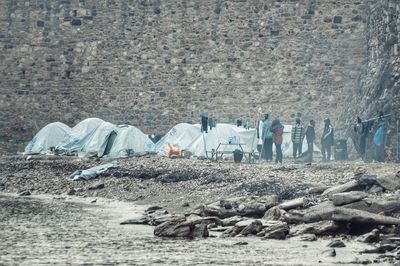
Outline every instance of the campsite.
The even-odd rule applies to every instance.
[[[35,135],[22,154],[0,158],[2,177],[0,187],[3,194],[0,205],[15,200],[43,214],[42,208],[50,208],[42,218],[50,229],[57,226],[51,220],[62,218],[61,225],[68,230],[80,230],[82,235],[74,238],[86,237],[96,244],[95,252],[110,253],[95,235],[104,229],[111,240],[132,241],[120,237],[128,232],[134,235],[133,240],[145,239],[149,249],[135,248],[148,258],[127,256],[129,249],[121,248],[111,261],[122,263],[133,263],[161,261],[168,264],[178,261],[199,262],[207,251],[199,252],[192,250],[217,245],[229,247],[239,254],[241,249],[254,255],[237,257],[230,255],[221,255],[215,261],[220,264],[229,263],[234,259],[247,263],[262,263],[267,258],[278,265],[285,255],[289,265],[295,264],[298,253],[307,254],[306,264],[372,264],[383,265],[396,262],[399,256],[397,239],[400,213],[399,197],[400,173],[395,165],[346,161],[321,163],[319,147],[314,147],[314,163],[308,165],[291,159],[291,126],[285,125],[282,148],[285,160],[283,165],[258,159],[257,147],[259,140],[255,129],[219,123],[205,134],[198,124],[180,123],[173,127],[156,143],[138,128],[128,125],[115,125],[96,118],[88,118],[71,128],[58,122],[47,125]],[[32,235],[24,239],[43,245],[41,238],[32,239],[41,229],[21,215],[21,220],[32,228]],[[0,225],[10,230],[3,231],[3,236],[15,241],[8,233],[20,230],[7,222]],[[234,161],[234,152],[238,149],[254,160]],[[179,248],[184,253],[189,252],[190,257],[182,257],[176,253],[166,256],[167,250]],[[3,246],[7,250],[6,261],[18,260],[19,254]],[[186,239],[197,239],[200,246],[180,245]],[[89,226],[94,216],[104,220],[97,226]],[[65,222],[87,216],[85,223]],[[262,249],[273,249],[275,253],[266,256]],[[48,256],[48,263],[54,262],[54,256]],[[36,256],[29,256],[28,261],[34,262]],[[74,262],[88,262],[83,257]],[[61,240],[53,239],[55,246]]]
[[[257,131],[254,127],[248,129],[231,124],[219,123],[206,133],[201,131],[201,126],[197,124],[180,123],[171,128],[158,142],[154,143],[138,128],[128,125],[115,125],[97,118],[89,118],[80,122],[71,128],[59,122],[55,122],[46,126],[37,133],[25,148],[24,154],[28,155],[43,154],[74,155],[82,157],[113,158],[140,156],[151,154],[162,156],[168,156],[169,149],[175,147],[188,156],[196,158],[206,158],[215,159],[217,151],[227,159],[232,158],[234,150],[240,149],[251,162],[250,158],[259,158],[259,151],[257,145],[261,145],[261,141],[257,135]],[[292,125],[284,125],[282,152],[285,157],[291,157],[293,146],[291,139]],[[319,156],[320,150],[314,143],[314,156]],[[307,141],[304,139],[304,147]]]

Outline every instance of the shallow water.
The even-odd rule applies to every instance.
[[[0,265],[63,265],[67,264],[80,265],[112,265],[116,264],[143,265],[317,265],[331,265],[340,262],[348,263],[357,260],[374,259],[373,255],[360,255],[355,252],[367,247],[356,242],[346,242],[347,248],[336,249],[337,256],[333,258],[323,256],[322,254],[330,240],[323,240],[316,242],[305,242],[293,239],[281,241],[262,240],[258,238],[212,238],[195,240],[173,239],[161,239],[153,236],[153,227],[134,225],[118,225],[121,220],[137,215],[137,210],[131,209],[124,203],[98,203],[68,201],[63,199],[16,197],[0,195]],[[247,245],[233,245],[240,241],[248,242]]]

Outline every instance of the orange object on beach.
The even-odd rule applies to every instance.
[[[179,146],[177,145],[174,146],[168,143],[168,157],[181,157],[181,150]]]

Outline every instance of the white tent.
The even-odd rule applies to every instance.
[[[44,154],[48,152],[52,148],[53,148],[65,138],[68,137],[71,132],[71,128],[63,123],[58,122],[54,122],[47,125],[40,130],[33,138],[30,143],[26,146],[25,150],[25,154]]]
[[[211,157],[211,151],[218,148],[218,152],[228,152],[232,151],[232,156],[235,149],[241,149],[240,146],[241,146],[244,152],[252,152],[256,150],[258,140],[256,134],[256,129],[246,129],[242,127],[238,127],[235,125],[219,123],[213,128],[206,133],[199,135],[186,149],[194,155],[199,156],[206,156]]]
[[[75,126],[72,129],[69,135],[67,136],[57,145],[56,150],[66,153],[70,153],[79,152],[87,142],[96,130],[104,121],[98,118],[89,118],[80,122]]]
[[[194,125],[186,123],[180,123],[175,126],[162,138],[156,143],[155,151],[160,155],[166,156],[168,152],[168,143],[174,146],[178,146],[182,150],[187,150],[190,144],[201,135],[200,126],[198,125]]]
[[[79,153],[80,156],[94,156],[101,157],[105,154],[107,150],[110,150],[116,137],[118,131],[118,127],[112,123],[106,122],[102,122],[97,128],[90,136],[82,148]]]
[[[125,125],[119,125],[118,128],[117,135],[108,154],[109,157],[127,157],[133,155],[141,155],[153,152],[155,152],[155,144],[149,139],[147,135],[137,128],[133,126]]]

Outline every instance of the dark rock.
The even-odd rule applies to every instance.
[[[209,233],[207,227],[207,225],[211,223],[222,224],[221,220],[215,217],[201,217],[197,218],[188,219],[184,218],[178,218],[170,220],[158,225],[154,230],[154,235],[162,237],[187,237],[191,238],[202,237],[208,237]]]
[[[328,244],[328,247],[336,248],[345,247],[346,247],[346,246],[343,241],[339,240],[336,240],[332,241],[332,242]]]
[[[323,252],[322,251],[322,255],[326,256],[327,257],[334,257],[336,256],[336,252],[334,248],[327,250]]]
[[[248,219],[240,216],[232,216],[234,217],[227,218],[222,220],[222,225],[225,226],[233,226],[239,222]]]
[[[283,213],[282,220],[289,224],[296,224],[303,223],[304,219],[304,213],[303,211],[295,210],[290,210],[289,212]]]
[[[289,227],[286,223],[282,222],[277,222],[273,223],[269,223],[265,225],[267,226],[257,235],[259,236],[263,236],[263,239],[277,239],[281,240],[286,238],[286,237],[289,233]]]
[[[248,245],[248,242],[245,242],[241,241],[234,244],[235,245],[240,245],[240,246],[244,245]]]
[[[379,241],[379,236],[380,234],[378,229],[373,229],[371,232],[363,235],[359,238],[360,241],[366,243],[375,243]]]
[[[258,220],[254,220],[253,222],[244,228],[243,229],[240,233],[240,234],[245,236],[250,235],[255,235],[261,231],[263,227],[263,226],[262,222]]]
[[[396,200],[384,201],[386,200],[378,200],[366,198],[360,201],[341,206],[345,208],[361,210],[373,213],[380,213],[389,214],[396,213],[400,211],[400,201]]]
[[[380,186],[387,190],[391,191],[395,191],[399,189],[400,189],[400,172],[396,174],[387,175],[378,177],[377,182]]]
[[[348,230],[346,226],[344,224],[331,221],[321,221],[319,222],[312,223],[306,224],[302,224],[295,226],[291,228],[291,235],[294,235],[313,234],[318,236],[323,235],[336,235],[347,232]]]
[[[370,224],[393,225],[400,225],[400,219],[395,218],[387,216],[380,215],[359,210],[343,208],[344,207],[337,207],[333,212],[332,216],[332,220],[340,222],[359,223]]]
[[[70,196],[75,195],[75,194],[77,191],[73,188],[71,188],[66,194]]]
[[[148,225],[150,221],[149,220],[147,217],[140,217],[142,218],[135,219],[131,219],[121,222],[120,225],[135,224]]]
[[[305,241],[316,241],[317,239],[316,235],[312,234],[305,234],[301,236],[300,239],[300,240]]]
[[[156,205],[155,206],[151,206],[145,210],[147,211],[145,212],[153,212],[157,210],[161,210],[163,208],[161,207]]]
[[[80,19],[72,19],[70,23],[71,23],[72,26],[81,26],[82,23]]]
[[[377,185],[373,185],[368,191],[370,193],[380,193],[384,191],[384,190],[381,186]]]
[[[263,217],[267,209],[266,210],[265,204],[256,202],[252,202],[254,203],[250,203],[244,204],[239,206],[239,214],[243,216],[252,217]]]
[[[37,27],[44,27],[45,24],[44,21],[38,20],[36,23]]]
[[[173,215],[168,214],[166,215],[158,215],[154,217],[150,217],[149,216],[150,220],[149,224],[152,225],[156,226],[168,221],[172,220],[181,219],[185,219],[185,217],[183,214],[179,214]]]
[[[329,202],[324,202],[318,205],[313,206],[306,210],[303,217],[303,221],[306,223],[319,222],[317,221],[327,220],[331,220],[333,212],[335,209],[335,205],[334,207],[333,203],[328,201]]]
[[[395,244],[384,244],[372,249],[367,249],[363,251],[360,252],[361,254],[366,253],[384,253],[388,251],[391,251],[397,248],[397,245]]]
[[[377,177],[378,176],[374,175],[363,174],[357,177],[357,181],[361,187],[368,187],[372,186],[377,183]]]
[[[350,192],[336,193],[331,196],[331,199],[334,205],[336,206],[340,206],[346,204],[347,204],[358,201],[367,197],[369,195],[364,192],[356,191],[352,191]]]
[[[103,189],[105,187],[104,183],[99,183],[101,184],[98,184],[94,186],[89,187],[88,190],[92,190]]]
[[[30,196],[31,194],[32,193],[28,190],[26,191],[21,192],[17,195],[20,196]]]
[[[207,224],[203,223],[199,224],[195,224],[193,229],[192,231],[192,235],[190,237],[194,238],[209,237],[209,232],[207,226]]]
[[[342,23],[342,17],[340,16],[334,16],[333,19],[333,23],[339,24]]]
[[[281,219],[286,212],[277,206],[275,206],[266,211],[263,217],[263,220],[267,220],[277,221]]]
[[[347,183],[332,187],[326,190],[322,193],[322,196],[338,193],[346,192],[356,190],[360,190],[360,186],[358,182],[359,181],[353,180],[349,182],[347,182]]]
[[[189,207],[190,206],[189,203],[186,202],[182,204],[182,207]]]
[[[236,216],[238,215],[238,211],[234,209],[229,209],[221,208],[220,206],[212,205],[202,205],[199,210],[200,215],[203,216],[215,216],[220,218],[223,219],[231,217]]]
[[[186,218],[181,218],[179,219],[175,219],[167,221],[157,226],[154,230],[154,234],[155,236],[164,237],[190,237],[192,232],[193,228],[191,228],[190,224],[184,224],[185,221],[186,223]]]

